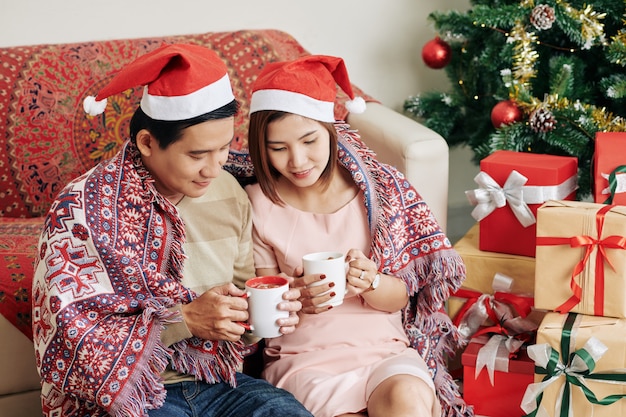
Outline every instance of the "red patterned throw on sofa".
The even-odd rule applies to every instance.
[[[273,30],[222,32],[164,37],[0,48],[0,142],[0,278],[0,313],[31,338],[30,291],[38,234],[53,199],[66,183],[115,153],[126,139],[130,119],[141,98],[141,87],[128,90],[123,94],[111,97],[105,113],[96,117],[88,116],[83,110],[83,99],[99,90],[127,63],[164,43],[195,43],[214,49],[227,64],[233,89],[241,107],[235,122],[235,138],[227,167],[237,177],[246,177],[252,173],[247,154],[247,119],[250,89],[260,69],[268,62],[291,59],[308,53],[296,40],[284,32]],[[336,119],[342,120],[348,115],[342,104],[335,108]],[[344,103],[348,97],[338,89],[339,102]],[[356,94],[370,100],[360,89],[354,87]]]

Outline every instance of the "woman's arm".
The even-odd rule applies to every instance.
[[[405,283],[396,277],[382,274],[379,274],[379,281],[378,286],[375,290],[371,287],[371,283],[375,277],[371,277],[371,273],[367,272],[362,280],[370,283],[367,289],[360,294],[364,300],[372,307],[379,310],[390,312],[395,312],[405,307],[408,301],[408,294]]]
[[[408,293],[405,285],[403,281],[393,276],[386,275],[379,273],[375,263],[364,255],[361,250],[351,249],[345,258],[349,260],[350,267],[348,271],[347,278],[348,284],[356,294],[360,294],[367,303],[372,307],[382,311],[395,312],[405,307],[408,301]],[[375,289],[374,287],[374,281],[378,281]],[[378,274],[379,278],[375,279]]]
[[[257,277],[279,275],[280,271],[276,268],[257,268],[255,273]]]

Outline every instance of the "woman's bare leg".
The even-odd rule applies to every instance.
[[[435,394],[429,385],[421,379],[412,375],[403,374],[390,377],[384,380],[372,393],[368,401],[368,417],[432,417],[433,406],[436,401]]]

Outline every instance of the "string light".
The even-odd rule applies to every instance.
[[[505,7],[515,8],[507,18],[485,8],[477,9],[473,16],[470,12],[471,30],[459,30],[454,50],[459,54],[461,65],[455,69],[457,82],[454,106],[464,106],[479,110],[479,105],[489,106],[493,102],[513,101],[522,115],[510,128],[499,130],[485,138],[478,138],[479,144],[474,150],[477,155],[502,146],[513,146],[521,151],[537,152],[546,151],[546,144],[567,153],[577,153],[579,157],[588,158],[586,146],[591,146],[596,131],[626,131],[626,117],[619,106],[612,107],[612,102],[604,107],[592,101],[602,95],[602,100],[621,99],[626,90],[621,69],[626,68],[626,12],[623,19],[624,28],[615,30],[615,17],[602,13],[603,2],[576,2],[576,8],[569,5],[574,0],[515,0]],[[579,69],[580,60],[588,56],[585,50],[593,48],[593,54],[605,54],[601,64],[609,63],[610,67],[598,77],[598,86],[580,91],[577,87],[586,81],[587,73]],[[448,29],[468,20],[455,19],[455,14],[451,13],[448,19],[435,17],[436,24]],[[501,51],[494,51],[479,42],[491,42],[495,37],[494,48],[503,47]],[[540,88],[561,93],[544,95]],[[566,96],[575,94],[578,100],[569,100]],[[461,36],[466,36],[465,42],[458,42]],[[583,160],[581,169],[588,168]],[[467,135],[474,140],[473,132]],[[499,59],[503,62],[488,62]],[[436,115],[432,118],[439,122]]]

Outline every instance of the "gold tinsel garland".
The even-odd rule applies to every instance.
[[[591,118],[600,131],[626,131],[626,119],[608,112],[603,108],[577,101],[573,102],[566,98],[560,98],[556,95],[546,94],[543,100],[533,97],[530,90],[530,80],[536,76],[535,64],[539,60],[539,55],[534,46],[540,44],[538,36],[533,32],[527,30],[527,25],[521,20],[517,20],[509,32],[505,34],[508,43],[516,43],[513,47],[514,53],[513,57],[512,70],[503,70],[501,74],[503,81],[509,89],[509,98],[514,101],[527,115],[540,108],[551,110],[563,110],[574,105],[580,110],[591,115]],[[561,8],[563,12],[581,24],[581,35],[584,42],[580,49],[589,49],[595,44],[606,46],[607,42],[604,32],[604,26],[599,20],[606,18],[606,13],[598,13],[589,4],[581,11],[564,1],[557,0],[556,5]],[[626,44],[626,30],[622,30],[610,39],[613,43]],[[529,9],[529,14],[536,5],[534,0],[521,0],[520,7]],[[616,64],[626,65],[626,62],[617,60]],[[569,48],[565,50],[574,53],[575,49]],[[531,97],[524,101],[521,96]],[[497,28],[491,28],[498,31],[505,32]],[[556,49],[564,49],[559,47],[551,46]],[[463,85],[463,81],[459,80],[459,84]],[[473,23],[478,26],[478,21]]]
[[[515,42],[512,73],[503,73],[504,82],[509,86],[509,97],[528,113],[532,112],[540,108],[555,110],[568,108],[574,104],[569,99],[547,94],[542,100],[532,97],[529,102],[521,102],[520,90],[529,91],[530,81],[536,75],[535,64],[540,57],[534,47],[540,42],[536,33],[527,31],[525,24],[519,19],[507,35],[507,42]],[[580,49],[590,49],[594,43],[605,44],[604,25],[600,22],[607,14],[595,12],[589,4],[581,11],[574,8],[566,2],[557,1],[557,6],[563,8],[564,12],[575,20],[579,20],[581,24],[581,33],[584,43]],[[607,112],[605,108],[597,108],[591,104],[578,103],[578,106],[591,116],[594,122],[601,131],[626,131],[626,119]],[[531,10],[536,6],[533,0],[523,0],[520,5]],[[626,33],[622,32],[619,36],[619,41],[624,41],[626,37]],[[614,41],[618,41],[614,36]]]
[[[618,33],[611,37],[611,41],[612,45],[620,45],[622,49],[626,49],[626,29],[621,29]],[[613,59],[610,61],[623,67],[626,66],[626,59],[616,58],[618,59]],[[626,26],[626,20],[622,20],[623,25]]]
[[[528,32],[522,22],[518,21],[508,34],[507,43],[515,43],[514,48],[513,75],[517,83],[522,85],[529,86],[530,80],[536,76],[535,64],[539,58],[539,55],[533,46],[539,41],[537,35],[533,32]]]

